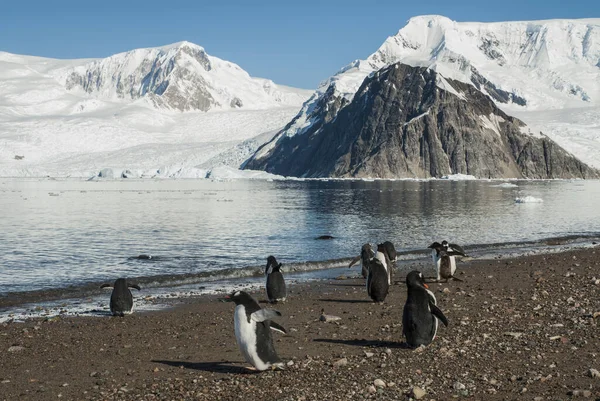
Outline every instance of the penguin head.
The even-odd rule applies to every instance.
[[[136,284],[129,284],[126,278],[120,278],[115,281],[113,285],[106,283],[108,284],[102,284],[100,288],[113,288],[117,290],[118,291],[123,291],[128,288],[134,288],[138,290],[141,290],[140,286]]]
[[[272,255],[267,258],[267,263],[265,271],[267,275],[275,271],[280,271],[282,264],[277,262],[276,258]]]
[[[443,245],[437,242],[433,242],[432,244],[427,247],[431,249],[437,250],[441,249],[443,246]]]
[[[369,243],[367,243],[362,246],[361,253],[361,258],[363,262],[363,263],[370,260],[371,259],[375,256],[375,251],[374,253],[373,246]]]
[[[447,250],[449,246],[449,243],[445,240],[443,240],[441,244],[442,247]]]
[[[229,300],[234,302],[237,305],[245,305],[250,303],[254,300],[253,299],[249,294],[244,291],[235,291],[229,296]]]
[[[417,271],[412,271],[407,275],[406,279],[406,283],[408,288],[414,288],[418,287],[427,289],[428,285],[425,283],[423,274],[421,272]]]

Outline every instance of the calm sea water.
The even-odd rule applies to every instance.
[[[597,235],[600,231],[600,181],[515,181],[511,188],[497,181],[271,181],[251,181],[213,182],[206,180],[123,181],[97,181],[13,179],[0,179],[0,294],[75,286],[115,279],[122,276],[139,278],[156,276],[176,278],[182,275],[201,275],[210,272],[233,275],[236,270],[264,265],[267,255],[275,255],[284,265],[308,261],[322,261],[355,256],[364,242],[393,241],[400,250],[422,250],[434,240],[448,239],[459,244],[470,245],[540,240],[545,238],[575,235]],[[540,203],[516,203],[515,199],[528,196],[541,199]],[[333,235],[335,239],[326,241],[314,239],[320,235]],[[138,260],[140,254],[153,255],[151,260]]]

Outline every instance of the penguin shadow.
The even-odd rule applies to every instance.
[[[346,345],[363,347],[384,348],[410,349],[414,349],[405,342],[382,341],[376,340],[356,339],[352,340],[334,339],[314,339],[313,342],[319,342],[333,344],[339,344]]]
[[[156,360],[152,360],[151,362],[163,364],[174,367],[195,370],[216,373],[228,373],[251,374],[261,373],[259,371],[250,369],[244,366],[234,365],[242,362],[227,361],[213,362],[192,362],[178,361]]]
[[[360,300],[352,299],[323,299],[323,298],[318,300],[318,301],[325,302],[345,303],[375,303],[371,300],[361,299]]]

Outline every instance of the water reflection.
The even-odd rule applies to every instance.
[[[269,254],[275,255],[284,263],[342,258],[354,255],[364,242],[393,241],[400,250],[425,248],[431,241],[445,238],[464,244],[477,244],[539,239],[548,237],[599,232],[600,211],[595,202],[600,194],[600,183],[596,181],[518,181],[516,187],[498,187],[498,182],[472,181],[306,181],[273,182],[257,181],[215,182],[202,180],[89,182],[3,179],[0,185],[0,219],[5,229],[0,231],[0,293],[72,285],[124,276],[130,277],[169,274],[179,274],[226,268],[241,268],[262,265]],[[515,197],[530,196],[542,199],[542,204],[514,204]],[[131,258],[140,254],[158,256],[152,262]],[[315,241],[318,235],[333,235],[335,240]]]

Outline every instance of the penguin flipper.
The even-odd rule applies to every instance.
[[[269,321],[271,330],[277,331],[283,334],[287,334],[287,330],[282,326],[274,322],[275,321]]]
[[[447,327],[449,323],[448,320],[440,309],[434,304],[430,302],[429,305],[431,313],[437,318]]]
[[[350,268],[361,259],[361,255],[359,255],[354,258],[353,258],[348,267],[349,268]]]
[[[270,320],[277,317],[281,316],[281,312],[271,309],[261,309],[257,311],[256,311],[251,314],[251,319],[256,322],[262,322],[266,320]]]
[[[457,253],[455,255],[466,256],[467,256],[464,251],[462,247],[456,244],[449,244],[448,243],[449,247],[448,251]],[[455,256],[453,255],[451,255],[449,252],[449,256],[453,256]]]

